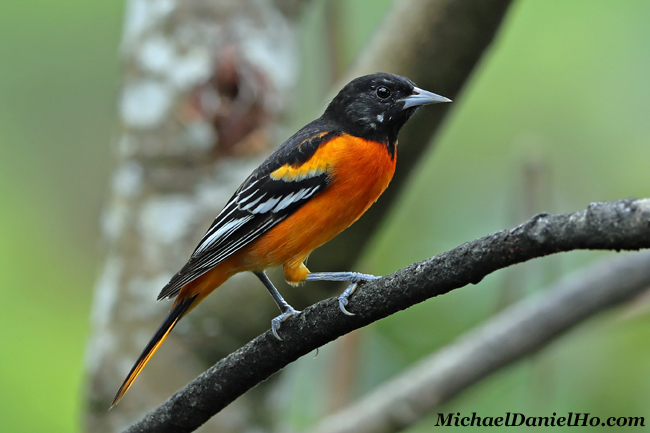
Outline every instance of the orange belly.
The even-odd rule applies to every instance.
[[[330,240],[352,224],[374,203],[387,187],[394,173],[396,158],[391,158],[385,145],[355,137],[345,135],[334,139],[317,152],[313,157],[319,157],[318,152],[327,152],[327,161],[332,161],[329,170],[333,180],[327,189],[306,203],[296,212],[246,248],[246,254],[242,259],[257,270],[286,264],[291,267],[300,265],[314,249]],[[298,281],[305,279],[306,275]]]

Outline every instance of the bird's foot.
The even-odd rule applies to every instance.
[[[271,329],[272,333],[278,340],[283,341],[278,332],[282,322],[283,322],[289,318],[296,315],[300,313],[300,311],[294,309],[294,308],[287,304],[282,314],[274,318],[271,322]]]
[[[359,283],[363,283],[381,278],[376,276],[367,274],[353,273],[355,275],[352,276],[351,283],[338,298],[339,307],[342,312],[347,315],[352,316],[356,314],[349,312],[346,308],[349,301],[350,296],[354,293],[357,288]]]
[[[359,283],[351,283],[338,298],[338,302],[340,310],[345,314],[351,316],[356,315],[350,312],[345,308],[349,301],[349,297],[353,294],[357,287]]]

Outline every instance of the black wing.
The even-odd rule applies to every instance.
[[[171,298],[177,295],[183,286],[202,275],[256,239],[289,216],[310,199],[327,188],[331,180],[327,172],[313,173],[309,176],[291,180],[275,179],[269,175],[284,165],[298,166],[308,161],[320,146],[340,133],[328,130],[324,121],[319,119],[304,127],[282,145],[244,181],[224,207],[199,243],[188,262],[170,281],[159,294],[158,299]]]

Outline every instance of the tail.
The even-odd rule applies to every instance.
[[[109,409],[113,408],[122,398],[129,389],[137,377],[156,351],[167,337],[178,321],[190,310],[196,299],[197,295],[183,299],[178,299],[141,354],[133,367],[121,386],[114,399]]]

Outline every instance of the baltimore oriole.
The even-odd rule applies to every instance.
[[[330,103],[322,116],[301,129],[274,152],[243,182],[216,218],[185,265],[162,290],[157,299],[177,297],[172,308],[141,354],[117,393],[111,407],[119,401],[179,320],[224,282],[237,273],[251,271],[261,280],[282,312],[272,320],[272,333],[281,340],[277,331],[284,320],[299,313],[284,300],[264,272],[267,268],[282,266],[285,280],[292,285],[315,280],[344,281],[352,283],[339,298],[339,307],[343,313],[350,314],[345,308],[358,283],[379,277],[352,272],[333,272],[311,273],[303,263],[311,252],[334,237],[357,220],[378,198],[389,184],[395,169],[398,131],[421,105],[452,101],[446,98],[418,88],[410,79],[386,73],[378,73],[356,78],[346,85]]]

